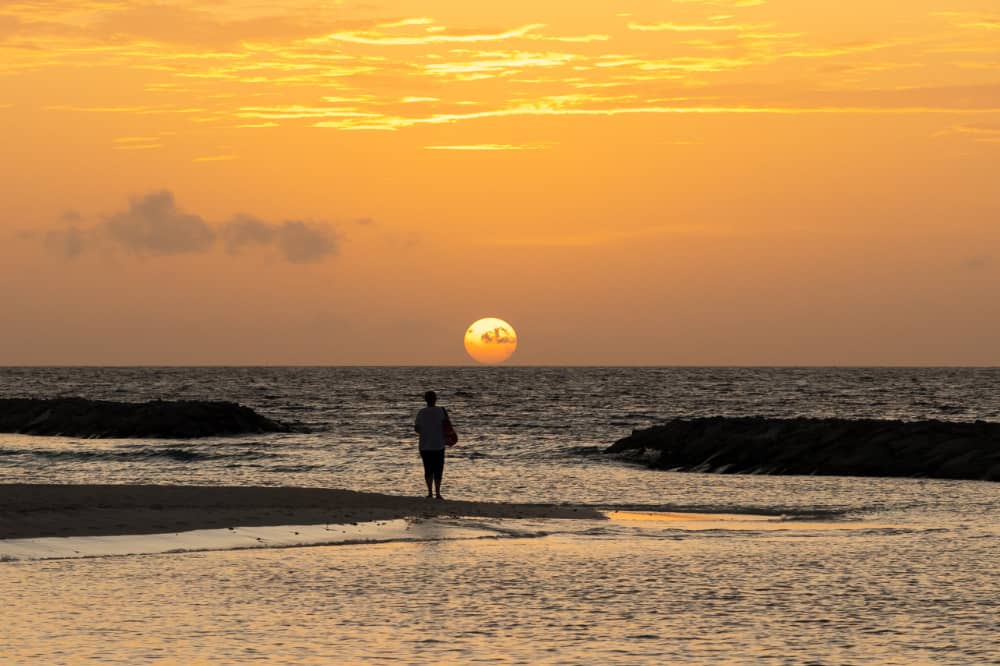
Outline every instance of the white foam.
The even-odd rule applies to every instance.
[[[757,533],[813,534],[821,532],[859,532],[894,529],[900,526],[866,521],[789,519],[783,516],[740,514],[649,511],[605,511],[607,520],[555,519],[507,519],[463,518],[407,519],[324,525],[290,525],[209,529],[157,534],[35,538],[0,540],[0,561],[57,559],[207,551],[370,543],[409,542],[494,538],[531,538],[557,534],[581,537],[618,537],[716,533],[734,535]]]

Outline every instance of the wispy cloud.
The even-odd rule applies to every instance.
[[[359,119],[380,118],[384,114],[377,111],[360,111],[355,108],[313,106],[299,105],[279,105],[277,106],[248,106],[242,107],[234,114],[240,118],[256,118],[274,120],[325,118],[348,118]]]
[[[432,150],[459,151],[511,151],[538,150],[550,147],[552,144],[504,144],[489,143],[485,144],[436,145],[423,146],[425,149]]]
[[[672,0],[673,3],[678,4],[704,5],[714,7],[740,8],[755,7],[761,6],[765,4],[765,0]]]
[[[127,151],[134,150],[145,150],[161,148],[162,146],[160,137],[156,136],[139,136],[137,137],[118,137],[113,140],[113,148],[116,150],[123,150]]]
[[[149,150],[163,148],[162,144],[156,143],[149,144],[133,144],[115,145],[113,150],[124,151],[128,151]]]
[[[237,159],[239,156],[232,154],[221,154],[217,155],[212,155],[196,157],[191,161],[198,163],[208,162],[231,161]]]
[[[720,23],[692,24],[680,24],[669,22],[650,24],[630,22],[626,26],[631,30],[649,32],[669,31],[674,32],[741,32],[765,29],[771,26],[765,25],[737,25]]]
[[[989,126],[965,125],[954,125],[936,133],[936,136],[961,136],[979,143],[1000,143],[1000,124]]]
[[[394,130],[421,125],[449,124],[481,119],[511,117],[538,116],[571,116],[609,117],[633,115],[756,115],[760,114],[775,115],[841,114],[864,115],[959,114],[1000,114],[1000,106],[979,108],[971,107],[895,106],[752,106],[699,105],[685,106],[616,106],[600,108],[585,108],[540,102],[497,109],[462,113],[443,113],[424,116],[392,116],[386,115],[360,122],[348,119],[340,120],[319,120],[314,125],[318,127],[364,130]]]
[[[373,9],[357,7],[352,13],[317,0],[291,0],[279,4],[224,2],[117,3],[106,0],[12,0],[0,6],[1,77],[16,72],[96,68],[136,81],[139,94],[128,101],[92,90],[86,97],[43,92],[36,106],[53,113],[78,114],[71,122],[101,124],[102,113],[138,119],[131,132],[150,141],[113,141],[108,150],[150,152],[167,144],[165,128],[191,135],[213,128],[246,130],[310,125],[341,130],[386,131],[483,119],[538,116],[619,118],[639,114],[948,113],[995,113],[996,93],[919,94],[906,92],[933,78],[958,74],[956,84],[985,86],[982,78],[998,68],[995,34],[1000,17],[990,12],[909,12],[887,39],[874,39],[863,27],[833,30],[758,0],[685,0],[599,17],[583,14],[561,23],[557,11],[520,14],[521,21],[484,25],[431,16],[377,18]],[[621,90],[627,100],[555,100],[575,92]],[[200,164],[235,159],[237,150],[224,145],[189,158]],[[665,103],[659,100],[689,96],[691,91],[716,91],[696,102]],[[453,144],[487,144],[466,139]]]
[[[979,136],[1000,136],[1000,127],[988,127],[965,125],[960,125],[956,126],[952,126],[943,133],[960,134],[969,134]]]
[[[1000,30],[1000,15],[980,12],[960,11],[944,11],[932,13],[935,16],[944,18],[957,27],[968,29],[993,30]]]
[[[565,43],[580,43],[605,42],[610,40],[612,36],[605,34],[591,34],[575,36],[556,36],[533,34],[529,34],[524,37],[531,40],[540,41],[562,42]]]
[[[204,113],[206,109],[198,107],[185,108],[140,106],[85,106],[63,105],[46,105],[41,108],[48,111],[64,111],[101,114],[105,113],[110,114],[148,115],[163,114],[189,114]]]
[[[447,76],[489,72],[493,73],[512,74],[528,68],[541,68],[562,66],[578,58],[575,54],[563,53],[531,53],[512,52],[504,53],[484,54],[484,57],[472,60],[441,63],[429,63],[424,66],[425,71],[434,75]]]
[[[369,45],[409,46],[448,43],[469,43],[503,41],[521,37],[546,26],[539,23],[523,25],[517,28],[492,33],[488,32],[467,34],[461,34],[434,32],[423,34],[396,35],[388,33],[385,29],[413,25],[415,24],[405,22],[399,22],[391,24],[383,24],[372,30],[336,32],[326,36],[327,40]]]

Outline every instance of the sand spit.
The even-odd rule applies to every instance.
[[[1000,481],[1000,423],[960,423],[933,421],[858,420],[797,418],[793,419],[712,417],[674,420],[664,425],[635,431],[604,451],[640,459],[657,468],[701,472],[862,476],[917,477]]]
[[[211,436],[269,432],[287,432],[289,427],[260,415],[248,407],[225,401],[154,401],[139,403],[67,398],[45,399],[13,398],[0,400],[0,432],[6,432],[36,435],[117,438],[133,437],[142,438],[193,438]]]
[[[604,514],[593,508],[538,504],[522,504],[437,500],[334,489],[283,487],[225,487],[118,485],[56,485],[0,484],[0,539],[166,533],[194,530],[252,526],[348,524],[369,521],[450,516],[501,518],[567,518],[604,519]]]

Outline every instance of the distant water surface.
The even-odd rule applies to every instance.
[[[780,502],[858,503],[840,491],[824,490],[843,482],[809,479],[816,493],[802,493],[801,480],[709,479],[649,472],[583,453],[601,448],[637,429],[679,416],[714,415],[796,416],[1000,421],[1000,369],[596,368],[14,368],[0,369],[0,396],[77,396],[112,400],[211,399],[236,401],[309,432],[195,440],[99,440],[23,437],[0,434],[0,481],[187,483],[328,486],[401,493],[420,492],[421,479],[414,479],[415,445],[412,421],[425,389],[437,390],[457,425],[463,441],[453,452],[448,484],[451,493],[483,499],[564,502]],[[896,491],[874,492],[867,502],[882,504]],[[871,481],[864,484],[897,488],[898,483]],[[733,499],[731,487],[748,488]]]

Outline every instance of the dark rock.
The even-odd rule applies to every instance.
[[[631,461],[645,461],[653,468],[724,473],[804,474],[866,476],[894,476],[991,480],[1000,480],[1000,471],[994,463],[1000,456],[1000,423],[957,423],[932,420],[915,422],[883,420],[811,419],[806,418],[784,419],[754,417],[674,419],[663,425],[636,431],[605,449],[605,453],[617,454]]]
[[[80,398],[58,398],[54,399],[0,399],[0,432],[40,435],[116,438],[138,437],[147,438],[187,438],[269,432],[288,432],[288,426],[265,417],[247,407],[230,402],[214,401],[156,401],[137,403],[91,400]]]

